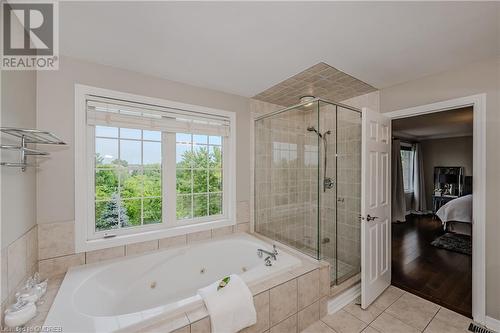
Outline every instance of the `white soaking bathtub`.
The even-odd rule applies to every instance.
[[[127,257],[114,261],[69,268],[43,326],[62,328],[62,332],[110,332],[141,327],[147,322],[154,322],[154,318],[166,317],[200,306],[202,300],[196,293],[198,289],[232,273],[239,274],[248,285],[257,283],[277,274],[293,269],[301,264],[301,260],[283,251],[278,256],[271,267],[264,265],[264,258],[257,257],[257,248],[272,250],[272,245],[248,234],[236,234],[223,238],[210,240],[185,246],[132,257]]]

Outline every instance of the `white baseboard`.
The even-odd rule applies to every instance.
[[[493,330],[497,332],[500,332],[500,320],[487,316],[485,318],[485,326],[489,329]]]
[[[360,282],[345,291],[339,295],[330,300],[327,307],[328,311],[328,315],[334,313],[340,310],[361,295],[361,287]]]

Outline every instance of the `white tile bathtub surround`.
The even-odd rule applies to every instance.
[[[125,246],[118,246],[120,247],[116,247],[99,250],[91,251],[85,253],[85,264],[89,264],[102,261],[107,260],[113,259],[125,256]]]
[[[15,294],[25,283],[28,278],[34,274],[38,269],[37,233],[37,226],[35,225],[20,237],[1,250],[1,312],[0,310],[1,323],[0,327],[3,327],[3,313],[7,306],[15,301]]]
[[[75,252],[74,223],[65,221],[67,222],[61,222],[45,224],[38,224],[38,244],[39,258],[40,260],[74,254]]]
[[[24,235],[18,239],[8,246],[7,253],[7,262],[8,282],[9,294],[13,292],[15,287],[18,285],[27,274],[27,237]]]
[[[39,262],[39,269],[41,277],[46,277],[50,278],[57,275],[63,274],[71,267],[85,264],[85,253],[81,253],[41,260]]]
[[[290,281],[275,287],[270,290],[270,324],[273,326],[277,324],[290,316],[298,312],[298,306],[297,302],[298,298],[297,285],[297,278]]]
[[[187,235],[187,240],[188,244],[194,242],[210,239],[212,236],[212,231],[210,230],[204,230],[206,231],[201,231],[192,233]]]
[[[136,243],[128,244],[125,247],[125,253],[127,256],[130,255],[144,254],[145,253],[157,250],[159,249],[159,241],[157,240],[151,240],[153,241],[148,241]]]
[[[62,222],[38,224],[38,233],[31,234],[31,237],[26,248],[27,254],[32,258],[36,256],[42,266],[46,270],[50,267],[58,266],[56,274],[61,273],[61,269],[67,268],[76,264],[91,263],[99,261],[114,259],[126,255],[134,255],[150,251],[185,245],[189,242],[194,242],[222,236],[230,234],[234,232],[250,232],[250,210],[248,201],[240,201],[237,206],[238,224],[231,226],[227,226],[185,235],[176,236],[150,241],[131,244],[83,253],[84,257],[83,263],[80,256],[75,256],[74,240],[74,222]],[[70,266],[64,264],[69,262]]]
[[[250,222],[250,208],[249,201],[241,201],[237,202],[237,209],[236,216],[237,224]]]
[[[244,232],[249,233],[250,231],[250,223],[244,223],[240,224],[237,224],[235,227],[236,232]]]
[[[179,235],[181,236],[177,236],[166,238],[160,239],[159,242],[159,247],[160,249],[164,249],[173,247],[178,246],[182,246],[187,244],[187,236],[185,235]]]
[[[319,268],[298,278],[298,306],[299,310],[303,309],[307,306],[318,300],[320,296],[320,285]]]
[[[312,304],[308,306],[301,310],[298,314],[298,331],[301,332],[312,324],[320,319],[320,303],[321,302],[317,301]]]
[[[223,236],[231,234],[234,232],[234,227],[232,226],[225,226],[227,227],[223,227],[211,230],[212,234],[212,238],[220,237]]]
[[[256,309],[257,317],[257,322],[256,324],[242,330],[240,333],[260,333],[266,331],[270,326],[270,312],[269,308],[270,304],[270,291],[266,291],[254,296],[254,304]]]
[[[257,323],[251,327],[244,329],[243,333],[263,333],[271,329],[274,332],[281,332],[284,327],[294,332],[305,327],[313,322],[326,312],[327,296],[320,299],[316,297],[312,298],[299,292],[299,287],[302,283],[307,282],[314,286],[314,290],[320,290],[320,270],[328,267],[324,262],[318,263],[306,257],[300,256],[302,265],[257,284],[250,286],[257,312]],[[138,331],[141,332],[169,332],[184,333],[203,332],[210,333],[210,324],[207,309],[203,305],[186,313],[181,313],[172,318],[162,319]],[[40,325],[44,320],[53,301],[51,294],[55,296],[65,274],[52,277],[49,281],[49,297],[41,314],[34,319],[28,326]],[[304,308],[299,312],[298,303],[305,304]],[[308,292],[307,288],[301,288],[302,292]],[[290,310],[283,312],[283,308]]]
[[[23,284],[26,279],[36,271],[38,270],[38,258],[36,248],[37,236],[36,238],[37,228],[38,227],[34,226],[20,237],[6,247],[2,251],[2,302],[14,293],[19,285]]]

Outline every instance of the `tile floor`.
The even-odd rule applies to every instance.
[[[472,320],[440,306],[397,288],[391,285],[367,310],[362,310],[359,305],[352,303],[346,306],[341,310],[333,314],[329,314],[305,329],[302,333],[410,333],[414,332],[441,333],[468,332],[467,328]]]

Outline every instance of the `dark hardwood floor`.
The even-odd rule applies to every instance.
[[[434,247],[430,243],[444,233],[439,220],[433,220],[431,215],[426,216],[410,215],[405,223],[392,224],[392,282],[395,286],[469,317],[471,317],[472,305],[472,260],[470,256]]]

